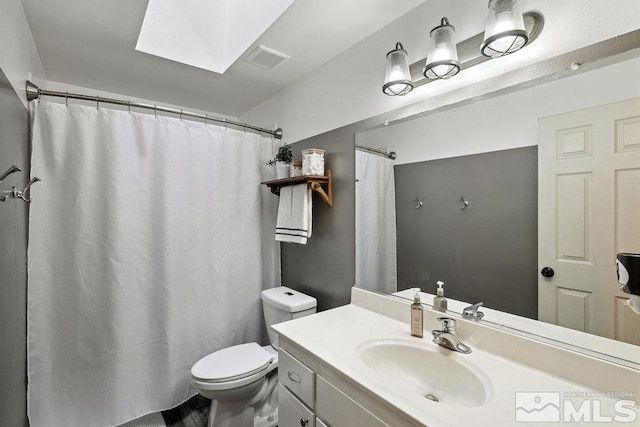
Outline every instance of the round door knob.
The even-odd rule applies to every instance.
[[[554,276],[555,272],[554,271],[551,267],[544,267],[541,271],[542,276],[549,278]]]

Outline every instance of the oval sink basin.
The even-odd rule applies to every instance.
[[[360,359],[369,369],[382,376],[386,384],[395,383],[400,386],[399,393],[408,393],[417,394],[428,400],[442,404],[475,407],[483,405],[490,398],[491,387],[488,378],[472,365],[459,359],[466,356],[457,354],[451,351],[435,346],[431,349],[424,345],[409,341],[390,339],[368,341],[362,344],[356,349]]]

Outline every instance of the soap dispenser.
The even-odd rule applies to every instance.
[[[448,310],[447,309],[447,300],[444,296],[444,287],[443,289],[444,282],[438,280],[437,285],[438,287],[436,293],[436,297],[434,297],[433,302],[433,308],[437,310],[444,311]]]
[[[423,338],[423,308],[420,301],[420,288],[411,288],[411,291],[415,292],[413,305],[412,303],[411,308],[411,335],[416,337]]]

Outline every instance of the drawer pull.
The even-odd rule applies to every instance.
[[[303,382],[302,381],[302,377],[300,375],[300,374],[294,372],[288,371],[287,374],[289,379],[294,382],[299,383]],[[301,421],[302,423],[302,420]]]
[[[306,418],[301,418],[300,421],[300,425],[303,427],[305,427],[307,425],[309,420]]]

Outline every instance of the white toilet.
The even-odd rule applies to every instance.
[[[269,338],[271,344],[263,347],[255,342],[237,345],[217,351],[199,360],[191,369],[192,382],[197,391],[203,396],[212,400],[208,427],[272,427],[277,425],[277,376],[278,354],[277,334],[270,329],[271,325],[316,313],[317,302],[315,298],[283,286],[262,291],[263,310]]]

